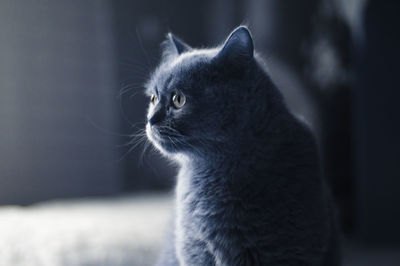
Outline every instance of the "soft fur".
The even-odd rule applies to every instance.
[[[148,113],[147,136],[160,152],[180,165],[176,189],[176,213],[170,238],[158,265],[222,265],[226,266],[247,265],[334,266],[339,265],[336,236],[337,232],[333,209],[329,194],[321,176],[320,165],[315,140],[309,129],[289,112],[280,93],[271,81],[260,60],[254,53],[252,38],[247,28],[242,26],[236,29],[221,46],[213,49],[193,49],[170,34],[165,42],[163,59],[147,85],[147,93],[156,95],[160,101],[150,105]],[[182,92],[186,97],[186,104],[180,109],[172,107],[171,98],[174,92]]]

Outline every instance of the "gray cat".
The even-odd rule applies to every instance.
[[[288,110],[279,91],[272,82],[258,57],[254,55],[253,41],[248,28],[241,26],[233,31],[221,47],[210,49],[193,49],[170,34],[164,44],[163,60],[146,86],[150,101],[146,131],[148,138],[161,153],[179,164],[180,170],[177,178],[175,215],[170,238],[157,265],[203,265],[234,266],[238,265],[295,266],[339,266],[338,235],[333,206],[326,186],[322,178],[315,140],[308,127],[294,117]]]

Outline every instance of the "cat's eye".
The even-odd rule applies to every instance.
[[[181,93],[176,93],[174,94],[173,94],[172,98],[172,102],[174,106],[174,107],[178,109],[183,107],[186,102],[186,96]]]
[[[153,104],[156,104],[158,100],[157,96],[154,94],[152,94],[150,98],[150,102]]]

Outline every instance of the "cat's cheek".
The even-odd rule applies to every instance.
[[[148,139],[153,143],[155,142],[154,138],[152,136],[151,129],[149,123],[147,123],[146,126],[146,134]]]
[[[154,146],[162,155],[166,157],[170,157],[172,155],[164,148],[163,148],[159,141],[155,138],[152,132],[151,128],[149,124],[146,124],[146,133],[147,137]]]
[[[163,152],[163,150],[161,146],[154,137],[149,124],[148,122],[146,125],[146,133],[147,137],[150,141],[159,151]]]

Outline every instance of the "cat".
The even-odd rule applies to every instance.
[[[318,151],[315,139],[309,128],[290,113],[281,94],[266,71],[263,62],[255,52],[251,34],[247,26],[240,26],[233,31],[221,46],[210,49],[194,49],[170,33],[163,45],[163,54],[161,62],[146,85],[146,92],[150,98],[147,118],[146,133],[149,140],[161,153],[179,166],[176,188],[176,206],[171,235],[157,264],[166,266],[178,265],[255,266],[259,265],[276,266],[336,266],[340,264],[339,255],[338,232],[333,204],[321,173]]]

